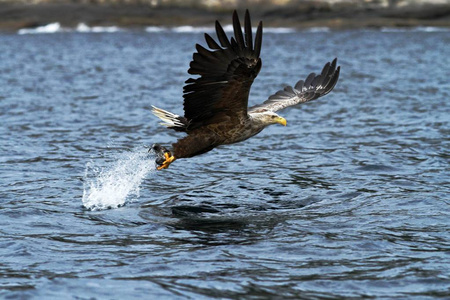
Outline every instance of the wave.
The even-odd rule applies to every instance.
[[[214,27],[209,27],[181,26],[174,27],[160,26],[149,26],[145,28],[146,33],[147,32],[156,33],[161,32],[165,32],[186,33],[202,33],[206,32],[210,33],[215,31]]]
[[[79,23],[75,30],[77,32],[85,32],[102,33],[106,32],[107,33],[111,33],[124,31],[125,30],[121,28],[116,26],[95,26],[91,27],[83,23]]]
[[[215,31],[213,27],[203,27],[185,26],[180,26],[178,27],[173,27],[172,30],[173,32],[180,33],[198,33],[211,32]]]
[[[75,28],[63,27],[60,23],[56,22],[34,28],[21,28],[17,33],[21,35],[28,34],[45,34],[71,32],[88,33],[109,33],[124,32],[128,30],[117,26],[89,26],[84,23],[79,23]],[[161,26],[146,26],[143,31],[150,33],[164,33],[168,32],[179,33],[215,33],[215,27],[197,26],[177,26],[173,27]],[[317,33],[330,32],[332,29],[328,27],[314,27],[306,29],[298,30],[292,27],[264,27],[264,33],[277,34],[283,34],[299,32]],[[426,32],[430,33],[439,32],[450,32],[450,28],[443,27],[421,26],[416,27],[405,28],[389,27],[383,27],[379,29],[382,32]],[[225,32],[229,33],[233,32],[233,25],[227,25],[223,27]],[[252,29],[256,32],[256,26]]]
[[[17,33],[21,35],[30,34],[44,34],[72,32],[89,33],[113,33],[126,31],[126,29],[116,26],[89,26],[84,23],[79,23],[75,28],[63,27],[60,23],[56,22],[34,28],[21,28]],[[149,26],[145,27],[145,31],[151,33],[167,32],[182,33],[215,33],[215,27],[195,26],[178,26],[174,27],[158,26]],[[296,32],[296,28],[284,27],[268,27],[263,29],[265,33],[272,33],[279,34]],[[227,25],[223,27],[225,32],[229,33],[233,32],[233,25]],[[256,26],[253,30],[256,31]]]
[[[391,27],[384,27],[379,30],[382,32],[426,32],[430,33],[439,32],[450,32],[450,28],[444,27],[423,26],[422,26],[417,26],[419,27],[407,27],[403,28]]]
[[[312,27],[304,30],[305,32],[316,33],[329,32],[332,30],[328,27]]]
[[[162,26],[147,26],[145,29],[146,32],[155,33],[161,32],[165,32],[170,30],[170,28]]]
[[[60,26],[62,24],[55,22],[57,23],[51,23],[47,25],[34,28],[26,28],[20,29],[17,33],[22,35],[27,34],[45,34],[70,32],[89,33],[109,33],[124,32],[128,30],[117,26],[89,26],[84,23],[80,23],[74,28]],[[167,32],[180,33],[215,33],[215,27],[201,26],[177,26],[173,27],[161,26],[148,26],[144,28],[144,32],[155,33],[163,33]],[[290,27],[264,27],[264,33],[277,34],[281,34],[294,33],[298,31],[296,28]],[[325,27],[313,27],[313,28],[302,30],[304,32],[310,32],[314,33],[321,32],[329,32],[331,28]],[[227,25],[222,28],[228,33],[233,33],[233,25]],[[256,27],[254,27],[252,31],[256,31]]]
[[[174,27],[158,26],[149,26],[145,28],[146,32],[156,33],[163,32],[186,33],[215,33],[215,27],[197,26],[199,27],[193,26],[178,26]],[[298,31],[294,28],[288,27],[265,27],[264,30],[265,33],[276,33],[280,34],[287,33],[292,33]],[[233,25],[224,25],[223,28],[225,32],[229,33],[233,33]],[[256,27],[254,27],[252,31],[256,31]]]
[[[22,35],[23,34],[33,34],[52,33],[61,32],[63,29],[60,24],[61,23],[51,23],[49,24],[44,26],[40,26],[35,28],[23,28],[18,30],[18,34]]]
[[[111,33],[125,31],[121,28],[116,26],[89,26],[83,23],[79,23],[75,28],[65,27],[61,26],[61,24],[57,22],[52,23],[34,28],[25,28],[19,29],[17,33],[21,35],[30,34],[45,34],[58,33],[71,32],[92,33]]]

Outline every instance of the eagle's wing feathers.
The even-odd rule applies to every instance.
[[[262,39],[262,23],[260,22],[256,33],[255,42],[253,46],[250,17],[246,10],[244,28],[246,33],[243,34],[236,10],[233,15],[234,36],[229,40],[219,22],[216,22],[217,43],[210,35],[205,34],[206,42],[210,50],[196,44],[197,51],[193,56],[188,73],[194,75],[200,75],[200,77],[187,79],[184,89],[184,104],[185,118],[190,121],[190,126],[195,127],[220,121],[224,114],[233,117],[247,117],[248,97],[251,85],[259,72],[261,67],[261,61],[259,57]]]
[[[336,67],[337,63],[337,59],[334,59],[331,63],[329,62],[324,66],[320,75],[316,75],[315,73],[311,73],[304,81],[302,80],[298,81],[294,87],[288,86],[272,95],[265,101],[261,104],[249,108],[249,112],[259,112],[270,111],[274,112],[297,104],[314,100],[327,94],[333,89],[339,77],[340,67]]]

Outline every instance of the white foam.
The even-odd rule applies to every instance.
[[[420,26],[415,28],[415,31],[422,32],[449,32],[450,30],[449,28],[445,27],[440,27],[424,26]]]
[[[285,27],[269,27],[262,30],[266,33],[272,33],[281,34],[292,33],[296,32],[296,30],[295,28]]]
[[[164,26],[149,26],[145,28],[146,33],[147,32],[153,33],[164,32],[185,33],[196,33],[213,32],[215,31],[214,27],[205,27],[185,26],[166,27]]]
[[[450,30],[449,28],[443,27],[422,26],[417,26],[419,27],[410,27],[412,28],[407,27],[403,28],[398,27],[385,27],[381,28],[381,32],[425,32],[429,33],[438,32],[449,32]]]
[[[174,32],[181,33],[198,33],[211,32],[215,31],[213,27],[203,27],[185,26],[178,26],[180,27],[175,27],[172,29]]]
[[[155,170],[155,165],[154,158],[141,148],[131,152],[123,153],[117,160],[107,167],[102,167],[100,163],[91,161],[86,164],[84,179],[84,187],[82,201],[85,208],[92,210],[99,210],[111,208],[116,208],[124,205],[128,202],[139,198],[140,194],[140,186],[144,178],[151,172]]]
[[[226,32],[230,32],[230,33],[234,32],[233,25],[230,24],[228,25],[223,26],[224,31]],[[252,31],[254,31],[257,29],[253,28],[252,27]]]
[[[311,27],[311,28],[304,30],[307,32],[315,33],[330,32],[330,28],[328,27]]]
[[[25,28],[18,30],[18,34],[22,35],[25,34],[46,34],[64,32],[72,32],[93,33],[111,33],[125,31],[121,28],[116,26],[89,26],[83,23],[79,23],[75,28],[64,27],[59,23],[51,23],[47,25],[34,28]]]
[[[263,32],[266,33],[273,33],[280,34],[291,33],[296,32],[296,29],[291,27],[263,27]],[[228,33],[233,33],[234,31],[233,25],[225,25],[227,26],[223,26],[224,31]],[[253,27],[251,31],[256,32],[257,28],[258,27]],[[212,29],[213,32],[216,29]]]
[[[154,26],[149,26],[145,28],[145,32],[156,33],[163,32],[186,33],[215,33],[215,28],[213,27],[197,26],[199,27],[193,26],[178,26],[174,27]],[[264,32],[269,33],[276,33],[280,34],[297,32],[295,28],[287,27],[268,27],[263,29]],[[226,33],[233,33],[233,25],[226,25],[222,27]],[[253,27],[253,32],[256,32],[257,27]]]
[[[89,26],[84,23],[80,23],[74,28],[64,27],[59,23],[52,23],[47,25],[34,28],[24,28],[19,30],[17,34],[45,34],[63,32],[97,33],[112,33],[125,31],[126,29],[115,26]],[[167,32],[182,33],[215,33],[215,27],[195,26],[178,26],[174,27],[156,26],[145,27],[145,31],[151,33]],[[263,32],[280,34],[297,32],[295,28],[285,27],[268,27],[263,29]],[[233,25],[227,25],[222,28],[229,34],[233,32]],[[257,28],[255,26],[252,31],[255,32]]]
[[[410,31],[412,30],[408,28],[404,28],[388,27],[383,27],[379,30],[382,32],[405,32]]]
[[[124,30],[116,26],[89,26],[83,23],[79,23],[76,28],[75,31],[79,32],[88,33],[102,33],[106,32],[107,33],[111,33],[123,31]]]
[[[18,34],[22,35],[25,34],[33,34],[52,33],[60,32],[63,30],[60,24],[61,23],[55,22],[57,23],[51,23],[47,25],[34,28],[25,28],[18,30]]]
[[[18,34],[39,34],[65,32],[95,33],[112,33],[125,31],[125,29],[117,26],[90,26],[84,23],[79,23],[75,28],[71,27],[63,27],[60,23],[56,22],[34,28],[23,28],[18,30]],[[215,33],[215,27],[211,26],[176,26],[172,27],[160,26],[148,26],[144,28],[146,32],[154,33],[161,32],[190,33]],[[275,33],[279,34],[296,32],[296,28],[286,27],[266,27],[262,30],[267,33]],[[223,28],[226,33],[233,33],[234,29],[232,24],[223,26]],[[318,27],[316,31],[323,31],[325,27]],[[256,33],[257,27],[253,27],[252,31]]]
[[[147,26],[145,29],[146,32],[152,32],[150,33],[157,32],[164,32],[169,31],[169,28],[161,26]]]

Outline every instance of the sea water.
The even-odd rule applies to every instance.
[[[329,29],[265,33],[261,55],[263,68],[251,88],[250,106],[261,102],[287,84],[295,83],[337,56],[342,75],[334,90],[324,98],[280,112],[289,126],[271,126],[244,143],[220,147],[202,156],[177,160],[166,170],[156,171],[144,145],[158,143],[168,146],[183,135],[163,128],[151,113],[151,104],[182,115],[182,92],[195,43],[205,44],[201,32],[164,29],[154,32],[143,29],[96,33],[81,26],[67,30],[52,24],[45,34],[0,34],[0,298],[39,299],[91,298],[114,299],[164,298],[169,299],[254,298],[313,299],[357,298],[447,299],[450,291],[450,201],[450,139],[449,32],[441,29],[363,30],[336,31]]]

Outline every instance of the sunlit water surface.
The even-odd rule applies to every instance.
[[[263,44],[263,68],[251,91],[251,105],[262,101],[285,84],[293,84],[313,71],[319,72],[324,63],[338,56],[342,68],[341,77],[335,90],[323,99],[280,112],[288,121],[288,127],[273,126],[245,143],[222,147],[202,156],[174,162],[169,169],[157,173],[146,147],[156,142],[169,144],[181,135],[164,129],[150,113],[152,104],[181,114],[183,82],[188,78],[186,71],[196,42],[204,42],[201,33],[145,30],[132,32],[96,33],[68,32],[32,35],[0,34],[0,297],[75,299],[108,298],[121,299],[157,297],[172,298],[285,298],[328,299],[341,297],[446,298],[450,293],[450,175],[450,84],[449,32],[391,32],[367,31],[266,33]]]

